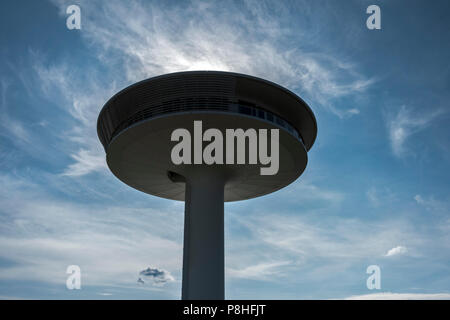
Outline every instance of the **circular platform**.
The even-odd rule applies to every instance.
[[[197,71],[176,73],[160,76],[143,81],[124,89],[108,101],[101,112],[98,121],[98,134],[107,154],[107,163],[111,170],[120,180],[134,188],[152,195],[177,200],[185,200],[185,182],[175,182],[170,172],[188,178],[207,171],[213,179],[225,179],[224,201],[237,201],[256,197],[276,191],[296,180],[303,172],[307,163],[307,152],[314,142],[317,132],[316,123],[313,113],[303,100],[291,92],[271,82],[250,76],[226,72]],[[274,175],[260,175],[261,165],[238,164],[190,165],[174,165],[170,157],[172,148],[178,142],[172,142],[170,138],[174,129],[185,128],[192,132],[194,121],[202,121],[203,132],[210,128],[217,128],[223,132],[227,129],[279,129],[279,172]]]

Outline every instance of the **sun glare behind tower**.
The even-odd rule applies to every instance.
[[[311,110],[301,98],[281,86],[259,78],[235,73],[212,71],[194,71],[168,74],[144,80],[124,89],[111,98],[101,110],[97,124],[98,136],[105,149],[107,164],[114,175],[129,186],[149,194],[169,199],[185,201],[182,299],[224,299],[224,201],[235,201],[248,199],[268,194],[289,185],[301,175],[307,165],[307,152],[313,145],[317,132],[316,120]],[[174,164],[170,155],[176,142],[171,139],[175,129],[185,128],[191,132],[194,139],[199,134],[194,127],[194,122],[201,122],[203,132],[212,128],[225,132],[230,129],[277,130],[279,134],[279,168],[275,175],[261,175],[261,165],[249,164],[247,153],[245,163],[213,163]],[[199,145],[192,144],[192,154],[198,154]],[[209,143],[201,139],[200,149]],[[234,158],[238,151],[234,148]]]

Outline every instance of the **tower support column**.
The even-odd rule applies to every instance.
[[[225,277],[224,272],[224,189],[225,179],[217,174],[208,174],[208,172],[201,172],[186,178],[185,211],[184,236],[183,267],[182,294],[182,300],[223,300],[225,295],[224,284]]]

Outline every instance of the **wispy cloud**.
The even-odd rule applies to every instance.
[[[442,110],[438,110],[423,112],[418,112],[409,107],[402,105],[397,112],[388,116],[387,126],[388,128],[390,142],[393,153],[398,157],[406,155],[409,151],[406,146],[407,140],[412,136],[427,128],[438,115],[442,114]]]
[[[76,161],[67,167],[63,173],[63,175],[72,176],[80,176],[96,171],[100,171],[106,168],[105,156],[102,152],[98,152],[94,150],[90,149],[81,149],[75,154],[70,155]]]
[[[284,250],[287,252],[296,253],[298,258],[320,257],[337,258],[362,258],[374,256],[379,256],[380,254],[387,245],[402,237],[411,237],[410,231],[406,228],[400,229],[396,229],[400,223],[396,223],[390,226],[383,224],[373,224],[367,225],[361,221],[350,219],[329,219],[320,223],[316,221],[310,221],[311,217],[305,218],[298,216],[294,216],[272,215],[266,214],[260,218],[254,217],[247,222],[252,229],[255,236],[264,243],[280,250]]]
[[[97,138],[96,125],[97,116],[102,106],[116,89],[114,82],[106,84],[98,79],[98,74],[93,70],[82,72],[70,66],[68,62],[62,62],[58,64],[47,66],[42,60],[42,58],[32,54],[33,64],[42,94],[45,98],[57,107],[68,114],[74,120],[73,125],[64,131],[59,133],[66,141],[66,149],[60,151],[69,153],[74,162],[68,165],[62,173],[63,175],[72,176],[80,176],[97,171],[106,171],[106,165],[104,151]],[[90,73],[87,77],[85,73]]]
[[[317,206],[322,205],[328,207],[337,206],[343,202],[346,198],[346,194],[339,190],[335,190],[322,186],[320,186],[316,183],[311,182],[305,179],[296,182],[284,190],[279,196],[283,198],[282,203],[297,204],[311,204],[313,203]]]
[[[235,212],[229,209],[227,214],[229,223],[239,230],[239,234],[234,233],[234,237],[229,240],[228,244],[230,252],[227,257],[228,273],[231,277],[274,281],[279,282],[285,277],[300,279],[296,275],[301,271],[302,276],[312,282],[327,279],[337,272],[352,274],[352,268],[373,259],[379,259],[385,255],[386,249],[401,241],[405,241],[416,247],[424,246],[424,242],[417,234],[413,226],[403,220],[392,220],[367,223],[362,219],[340,218],[319,214],[313,212],[270,212],[259,207],[259,211],[252,215],[248,212]]]
[[[241,72],[263,77],[281,83],[302,94],[306,94],[315,104],[319,104],[340,117],[351,116],[360,112],[355,108],[341,109],[335,105],[333,99],[352,96],[366,90],[375,81],[358,73],[356,64],[339,60],[335,55],[303,49],[313,40],[290,28],[287,23],[279,19],[278,12],[289,14],[289,9],[280,3],[275,7],[255,1],[247,1],[243,3],[227,3],[225,11],[224,5],[217,2],[191,1],[186,5],[150,4],[139,1],[126,5],[120,1],[112,1],[97,3],[90,1],[81,1],[84,14],[90,23],[85,25],[81,34],[90,46],[97,50],[99,60],[106,65],[123,69],[128,83],[163,73],[191,70],[217,70]],[[60,7],[66,6],[69,1],[56,1]]]
[[[370,204],[374,207],[379,207],[383,205],[386,205],[391,206],[396,200],[397,202],[397,197],[394,191],[393,191],[389,188],[385,186],[381,187],[377,187],[371,186],[366,192],[366,196],[369,201]]]
[[[290,264],[290,261],[277,261],[275,262],[259,263],[259,264],[243,267],[245,268],[239,269],[227,268],[227,275],[232,277],[250,279],[266,280],[270,280],[277,276],[282,275],[282,267]]]

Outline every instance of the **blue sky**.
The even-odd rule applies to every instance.
[[[381,1],[375,0],[315,1],[71,1],[1,1],[0,14],[0,298],[51,299],[180,299],[184,203],[148,196],[121,183],[107,170],[104,152],[96,135],[96,120],[102,105],[117,91],[137,81],[164,73],[188,70],[224,70],[254,75],[279,83],[301,96],[312,108],[318,121],[318,137],[309,154],[309,165],[301,178],[281,191],[249,201],[226,204],[226,299],[243,299],[424,298],[450,298],[450,217],[449,213],[450,109],[450,44],[448,40],[450,3],[446,1]],[[66,290],[66,268],[70,265],[80,265],[82,290]],[[66,29],[66,8],[73,3],[81,7],[81,30]],[[381,30],[366,29],[366,8],[373,3],[381,7]],[[381,290],[370,290],[366,286],[366,267],[377,264],[381,269]]]

